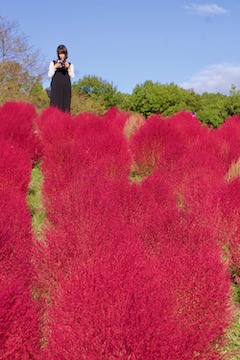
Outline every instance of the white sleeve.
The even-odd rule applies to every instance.
[[[48,76],[48,77],[52,78],[55,73],[56,70],[54,66],[54,62],[52,60],[49,65]]]
[[[74,67],[72,63],[71,62],[70,68],[68,72],[69,76],[71,77],[69,78],[74,78],[75,76],[74,71]]]

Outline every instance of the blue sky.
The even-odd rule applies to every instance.
[[[175,83],[185,88],[193,88],[196,92],[201,93],[205,91],[229,94],[231,84],[235,84],[240,91],[240,47],[239,43],[240,25],[240,0],[193,1],[181,0],[89,0],[53,1],[49,0],[33,1],[6,0],[0,14],[10,20],[17,20],[21,31],[28,36],[28,42],[44,55],[47,66],[52,59],[56,58],[56,49],[59,44],[64,44],[68,48],[69,60],[74,64],[76,76],[74,82],[86,75],[95,75],[113,83],[120,92],[131,93],[136,85],[148,80],[157,81],[163,84]],[[49,86],[50,80],[46,79],[43,86]]]

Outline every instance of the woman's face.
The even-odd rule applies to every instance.
[[[66,53],[61,53],[60,52],[59,57],[61,61],[65,60],[66,55],[64,54]]]

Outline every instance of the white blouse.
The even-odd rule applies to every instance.
[[[48,76],[48,77],[52,78],[55,73],[57,69],[54,67],[54,63],[52,60],[49,65]],[[74,78],[75,76],[74,71],[74,67],[72,63],[71,64],[69,68],[68,73],[70,77],[70,78]]]

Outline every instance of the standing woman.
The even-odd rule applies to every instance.
[[[50,106],[54,106],[65,112],[70,112],[71,100],[71,82],[70,78],[74,78],[74,65],[67,61],[68,55],[67,48],[63,45],[59,45],[57,49],[57,53],[58,59],[50,62],[48,74],[49,77],[52,78],[51,85],[51,89]]]

